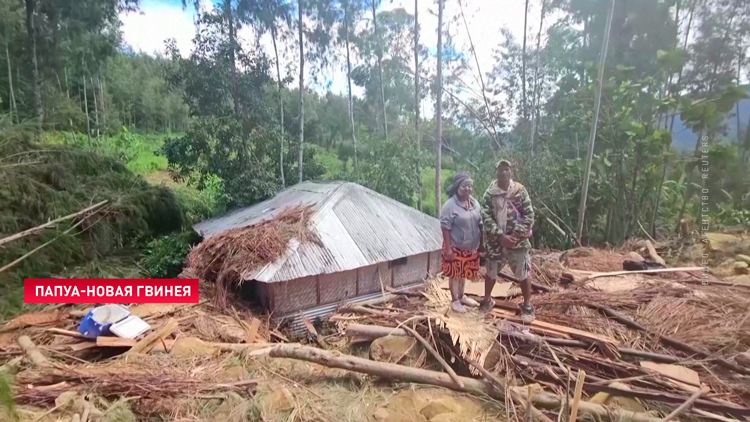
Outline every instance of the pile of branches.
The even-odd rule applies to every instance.
[[[242,382],[222,383],[215,379],[221,368],[219,364],[212,364],[203,371],[196,371],[193,366],[179,367],[171,363],[165,365],[164,359],[153,358],[141,359],[136,363],[126,363],[120,362],[104,366],[58,365],[58,367],[43,369],[35,368],[22,371],[15,376],[16,386],[14,396],[17,403],[34,405],[54,403],[61,393],[68,391],[77,391],[96,394],[108,398],[116,398],[135,395],[145,399],[155,399],[181,397],[219,391],[243,391],[257,386],[257,380],[243,380]],[[28,385],[45,386],[45,388],[27,388]]]
[[[371,304],[344,307],[332,318],[339,322],[341,330],[354,342],[368,341],[387,335],[414,336],[414,331],[431,340],[445,361],[453,361],[452,370],[444,366],[446,372],[466,376],[480,375],[489,385],[502,378],[504,385],[517,383],[542,385],[545,391],[533,395],[533,404],[555,412],[546,416],[539,410],[535,420],[556,419],[558,410],[571,413],[571,397],[577,394],[576,405],[581,411],[601,418],[613,414],[632,420],[658,420],[647,409],[669,413],[679,406],[683,418],[696,419],[733,417],[740,419],[750,417],[750,387],[746,381],[750,368],[742,366],[734,357],[748,348],[750,329],[747,307],[750,300],[750,290],[746,288],[695,284],[688,280],[683,284],[675,283],[675,278],[661,279],[657,277],[628,291],[606,292],[583,286],[572,285],[535,295],[533,301],[537,309],[537,321],[525,328],[511,310],[516,309],[521,300],[497,301],[496,308],[486,317],[476,313],[476,323],[500,328],[490,357],[466,352],[462,344],[473,341],[469,332],[453,333],[453,327],[467,324],[445,324],[446,320],[471,319],[464,315],[442,314],[433,309],[436,295],[429,286],[420,292],[391,292],[400,298],[384,308]],[[605,393],[604,398],[617,396],[635,398],[644,406],[642,412],[609,407],[592,399],[599,393]],[[489,387],[471,383],[461,377],[468,390],[490,391]],[[511,393],[511,387],[501,393],[510,395],[526,394],[526,386]],[[445,378],[434,375],[423,379],[444,382]],[[694,375],[674,375],[674,371],[690,372]],[[628,282],[621,277],[612,282]]]
[[[312,241],[317,241],[315,234],[307,225],[312,213],[312,206],[294,206],[281,210],[273,219],[251,226],[228,230],[204,240],[189,252],[185,272],[204,280],[212,281],[225,288],[231,282],[239,282],[247,275],[276,260],[286,251],[292,239],[296,239],[300,245]]]

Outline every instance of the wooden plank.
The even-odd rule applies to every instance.
[[[125,338],[104,336],[100,336],[96,338],[96,347],[124,347],[131,348],[136,345],[138,341],[134,339],[129,339]]]
[[[257,318],[252,318],[252,320],[249,326],[247,336],[247,340],[246,338],[247,343],[252,343],[256,341],[258,330],[261,324],[261,321]]]
[[[680,267],[676,268],[671,268],[657,269],[637,271],[619,271],[613,272],[597,273],[593,274],[576,283],[581,284],[594,279],[602,277],[608,277],[632,274],[650,274],[672,272],[681,272],[700,271],[704,268],[700,267]]]
[[[550,331],[568,336],[587,339],[592,341],[609,343],[616,346],[620,344],[615,338],[592,333],[574,328],[546,322],[537,319],[530,324],[530,328],[534,329],[535,328]],[[521,318],[516,316],[515,313],[507,310],[495,308],[492,312],[493,315],[512,320],[515,322],[522,322]]]
[[[160,328],[150,333],[136,344],[129,350],[125,354],[130,355],[140,353],[148,353],[154,345],[160,342],[160,340],[169,335],[177,328],[178,324],[174,318],[171,318],[163,324]]]

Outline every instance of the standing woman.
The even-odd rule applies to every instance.
[[[475,307],[480,303],[464,295],[466,279],[475,280],[479,279],[480,257],[480,248],[482,244],[482,221],[479,202],[471,196],[473,186],[473,182],[468,172],[460,172],[455,175],[451,185],[447,191],[449,198],[442,208],[440,220],[443,237],[443,245],[441,271],[448,278],[452,300],[451,309],[456,312],[461,313],[467,312],[464,305]]]

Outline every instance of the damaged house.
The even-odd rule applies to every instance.
[[[286,252],[274,261],[241,276],[243,284],[261,306],[276,318],[304,315],[311,319],[330,314],[342,303],[364,301],[381,295],[387,288],[402,289],[422,282],[427,277],[440,272],[440,253],[442,238],[438,220],[413,208],[354,183],[342,182],[316,182],[308,181],[285,189],[272,198],[257,204],[237,209],[196,224],[193,228],[206,239],[229,230],[252,226],[273,218],[283,210],[298,206],[310,206],[309,228],[320,241],[300,243],[293,239],[289,242]],[[301,327],[301,318],[292,318],[292,329]]]

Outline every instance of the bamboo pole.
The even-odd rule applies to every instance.
[[[615,0],[612,0],[610,10],[607,18],[603,42],[601,51],[598,71],[594,112],[589,139],[586,166],[583,185],[581,192],[581,198],[577,226],[577,237],[579,241],[582,237],[586,207],[587,195],[590,177],[596,135],[598,120],[601,104],[601,98],[605,65],[615,5]]]

